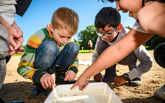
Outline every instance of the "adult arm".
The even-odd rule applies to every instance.
[[[22,43],[24,42],[23,37],[23,32],[20,28],[16,23],[15,21],[11,26],[16,30],[16,34],[14,35],[16,39],[16,44],[18,45],[15,46],[15,50],[16,50],[21,47]]]
[[[87,68],[79,78],[75,84],[73,85],[71,89],[72,89],[77,86],[79,86],[80,91],[81,90],[85,87],[88,82],[89,79],[94,75],[95,75],[103,70],[104,70],[109,67],[113,65],[121,60],[129,54],[134,50],[151,38],[153,35],[154,34],[149,34],[138,32],[132,29],[130,32],[119,41],[113,45],[107,48],[98,58],[92,65]]]
[[[11,46],[10,44],[10,51],[9,55],[13,55],[15,53],[20,53],[21,49],[22,51],[23,49],[21,46],[21,45],[23,41],[22,35],[22,31],[21,30],[15,22],[14,22],[12,26],[10,26],[0,15],[0,23],[7,29],[10,42]]]
[[[0,15],[0,23],[7,29],[10,42],[11,46],[10,44],[10,51],[9,55],[11,55],[15,53],[14,46],[16,46],[15,40],[14,39],[13,34],[17,32],[3,19]]]
[[[147,32],[157,34],[163,37],[165,37],[165,3],[157,2],[148,2],[138,13],[138,18],[141,25]]]

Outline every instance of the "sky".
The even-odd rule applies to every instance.
[[[55,10],[61,7],[67,7],[73,10],[78,13],[79,19],[79,26],[77,34],[76,34],[72,37],[77,40],[78,40],[78,33],[81,31],[85,30],[87,26],[94,25],[94,22],[96,14],[104,7],[111,7],[115,8],[117,4],[113,3],[107,2],[104,3],[99,0],[32,0],[32,2],[29,7],[28,9],[22,17],[18,15],[15,15],[15,20],[16,22],[22,30],[23,32],[23,37],[24,41],[23,45],[26,45],[27,42],[29,37],[42,28],[44,28],[49,24],[51,23],[51,19],[53,14]],[[125,28],[126,27],[128,26],[132,27],[135,21],[134,19],[128,16],[128,13],[123,13],[120,11],[121,18],[121,22]]]

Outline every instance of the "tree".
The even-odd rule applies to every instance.
[[[145,48],[148,49],[153,49],[159,44],[165,42],[165,39],[164,38],[157,35],[154,35],[152,38],[145,43],[144,44]],[[129,26],[124,28],[129,28],[127,29],[131,30],[131,27]]]
[[[148,49],[154,49],[158,44],[163,43],[165,42],[165,39],[164,38],[157,35],[154,35],[153,37],[144,44],[147,48]]]
[[[124,27],[130,30],[133,29],[129,26],[126,26],[128,27]]]
[[[82,48],[86,49],[88,48],[88,41],[91,40],[93,44],[93,48],[94,47],[97,39],[97,33],[96,35],[97,30],[94,25],[90,25],[92,26],[88,26],[87,25],[86,30],[80,31],[80,33],[78,33],[79,43],[80,43],[80,47],[84,47]]]

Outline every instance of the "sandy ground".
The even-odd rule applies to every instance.
[[[120,99],[124,102],[122,103],[165,103],[165,101],[163,101],[154,97],[153,96],[154,91],[159,88],[164,84],[165,84],[165,75],[164,77],[165,70],[159,66],[155,63],[155,64],[151,69],[151,70],[143,75],[143,83],[141,86],[137,87],[132,87],[126,84],[119,87],[115,87],[114,83],[109,84],[109,85]],[[20,56],[13,56],[10,61],[7,65],[7,73],[4,84],[1,90],[0,91],[0,96],[6,101],[18,100],[22,100],[26,103],[43,103],[46,98],[46,97],[39,98],[35,98],[31,97],[31,84],[32,84],[31,80],[25,79],[19,75],[17,73],[16,69],[20,60]],[[85,54],[78,54],[79,60],[84,60],[88,61],[91,60],[92,54],[93,53],[89,53]],[[127,66],[117,65],[117,74],[120,75],[128,71],[128,67]],[[76,80],[81,74],[88,66],[84,65],[80,65],[79,67],[79,71],[77,75],[77,76]],[[151,54],[153,57],[153,51],[149,51]],[[104,70],[102,73],[104,74]],[[93,79],[92,77],[91,80]]]

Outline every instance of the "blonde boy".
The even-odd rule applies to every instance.
[[[51,22],[51,24],[48,24],[47,27],[40,30],[30,37],[25,48],[25,51],[21,59],[17,72],[22,76],[27,79],[31,79],[34,83],[32,87],[32,96],[36,96],[42,93],[46,94],[46,90],[47,88],[51,88],[53,89],[55,84],[54,83],[53,77],[50,75],[55,72],[56,79],[56,83],[61,84],[69,83],[69,81],[73,81],[75,79],[77,71],[78,71],[78,60],[77,56],[79,51],[79,46],[77,43],[73,42],[69,42],[74,34],[76,34],[76,33],[78,29],[79,19],[77,13],[69,8],[61,7],[54,12]]]

